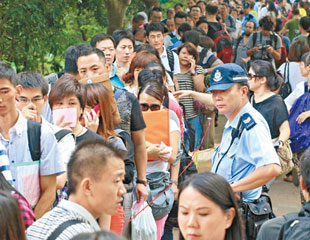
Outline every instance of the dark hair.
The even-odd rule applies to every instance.
[[[79,234],[73,237],[71,240],[126,240],[121,236],[112,232],[104,231],[99,231],[101,232],[83,233]]]
[[[107,141],[110,136],[115,137],[117,136],[114,130],[113,112],[114,112],[118,109],[113,109],[111,95],[107,89],[101,84],[97,83],[90,83],[92,84],[88,84],[84,85],[85,89],[85,99],[86,105],[91,106],[89,107],[94,108],[98,103],[100,107],[100,113],[99,124],[98,128],[97,133],[101,136]],[[117,108],[116,105],[115,108]]]
[[[164,25],[161,23],[153,22],[149,24],[148,24],[146,28],[146,36],[150,36],[148,35],[153,31],[160,31],[163,35],[165,32]]]
[[[197,31],[193,30],[189,30],[191,31],[186,31],[183,36],[182,41],[183,43],[187,42],[191,42],[193,44],[197,47],[200,43],[200,39],[201,33]]]
[[[211,40],[213,39],[209,37],[204,35],[201,35],[200,40],[200,46],[207,49],[211,49],[213,48],[215,44],[213,40]]]
[[[138,99],[139,99],[141,94],[144,93],[153,97],[158,100],[162,103],[164,99],[165,95],[165,91],[163,86],[159,81],[155,80],[150,80],[141,85],[141,86],[138,93]],[[139,75],[140,77],[140,74]]]
[[[310,65],[310,52],[307,52],[303,54],[301,58],[301,61],[303,61],[305,65],[306,66]]]
[[[200,24],[204,23],[208,24],[207,20],[204,18],[199,18],[199,19],[196,23],[196,27],[199,27]]]
[[[274,22],[271,16],[266,16],[262,18],[259,20],[259,24],[261,28],[262,27],[264,30],[268,31],[272,31],[273,30]]]
[[[216,5],[211,4],[207,4],[206,7],[206,12],[210,15],[216,15],[218,11],[218,6]]]
[[[192,26],[191,25],[187,23],[183,23],[183,25],[182,23],[178,29],[178,33],[180,36],[180,33],[183,33],[183,36],[185,32],[192,30]]]
[[[185,6],[180,2],[179,2],[175,4],[174,7],[175,9],[179,6],[183,8]]]
[[[154,54],[159,60],[160,58],[159,54],[156,48],[151,45],[147,43],[143,43],[145,44],[141,44],[136,50],[136,53],[142,52],[146,52]]]
[[[307,41],[301,40],[297,40],[292,43],[289,50],[288,57],[289,61],[294,62],[300,62],[303,54],[310,51],[310,48]]]
[[[45,96],[48,94],[49,86],[47,81],[42,75],[42,74],[35,72],[20,72],[17,76],[18,84],[22,86],[25,89],[30,89],[28,88],[41,90],[43,96]]]
[[[196,2],[197,6],[199,3],[203,3],[206,8],[207,4],[204,0],[200,0]]]
[[[25,234],[25,229],[22,216],[21,215],[21,211],[19,205],[17,201],[9,192],[0,190],[0,239],[20,240],[24,240],[26,239]]]
[[[78,74],[77,64],[77,60],[79,56],[79,49],[75,46],[71,46],[67,48],[65,54],[65,58],[64,71],[65,73]]]
[[[272,91],[274,91],[278,89],[281,85],[282,82],[280,76],[279,77],[273,66],[270,62],[261,60],[254,60],[256,61],[252,62],[250,67],[252,68],[256,75],[257,75],[260,77],[266,77],[266,84],[268,88]]]
[[[177,11],[174,17],[174,19],[179,18],[185,18],[186,19],[187,18],[187,14],[185,12],[179,11],[178,13]]]
[[[175,11],[175,9],[173,8],[168,8],[166,12],[167,15],[171,13],[174,13]]]
[[[308,32],[310,29],[310,17],[302,17],[300,20],[299,24],[304,30]]]
[[[161,72],[163,82],[159,82],[162,84],[163,84],[167,77],[167,74],[165,68],[161,62],[150,62],[152,63],[148,63],[145,67],[146,70],[151,70],[149,71],[157,70]],[[161,79],[157,79],[160,81],[161,81]]]
[[[149,18],[152,16],[153,12],[163,12],[163,9],[160,7],[155,7],[157,6],[153,7],[149,12],[148,17]]]
[[[274,2],[270,1],[269,2],[268,11],[271,12],[273,11],[275,14],[276,17],[278,15],[278,11],[276,7],[275,6]]]
[[[183,191],[188,187],[192,187],[204,196],[209,199],[221,208],[224,212],[230,209],[230,208],[234,208],[235,212],[235,216],[229,229],[226,230],[225,240],[243,239],[243,230],[241,218],[239,213],[239,209],[232,190],[229,183],[221,176],[210,172],[203,172],[205,173],[196,174],[189,177],[183,182],[180,188],[179,193],[179,200]]]
[[[138,80],[138,86],[140,87],[146,84],[147,82],[152,81],[158,81],[162,86],[164,82],[163,80],[163,76],[162,71],[161,71],[158,69],[150,69],[150,66],[146,65],[149,67],[144,69],[139,73]]]
[[[190,12],[192,9],[193,8],[199,8],[201,13],[202,11],[202,10],[200,6],[198,5],[194,5],[190,7]]]
[[[90,56],[88,55],[96,54],[103,63],[104,65],[106,62],[105,57],[103,52],[100,50],[94,47],[90,47],[88,48],[83,48],[80,52],[79,57],[84,56]]]
[[[124,75],[123,78],[124,82],[128,84],[129,84],[133,83],[134,77],[134,72],[136,68],[145,68],[146,65],[151,62],[160,62],[160,58],[153,54],[145,51],[143,51],[137,53],[132,60],[130,65],[129,72]]]
[[[132,20],[132,22],[139,23],[140,21],[144,21],[145,20],[143,16],[139,14],[138,14],[134,16]]]
[[[132,41],[133,47],[135,43],[134,37],[131,31],[122,29],[118,29],[113,32],[112,37],[115,41],[115,47],[117,47],[119,45],[120,41],[124,39],[128,39]]]
[[[102,169],[107,163],[107,159],[112,158],[117,158],[124,159],[123,152],[118,151],[108,144],[102,139],[98,139],[94,140],[86,140],[77,145],[76,149],[71,156],[67,166],[68,184],[68,188],[69,194],[76,192],[78,183],[79,183],[85,175],[92,178],[96,181],[99,179],[102,173]]]
[[[179,48],[178,46],[177,52],[178,56],[179,54],[183,48],[186,48],[189,54],[193,56],[196,62],[196,64],[199,60],[199,53],[196,46],[192,43],[190,42],[187,42],[183,43]]]
[[[247,21],[245,25],[246,27],[246,24],[250,22],[251,23],[253,23],[254,27],[254,32],[256,29],[256,23],[254,21],[250,20],[251,21]]]
[[[85,107],[85,103],[84,98],[85,94],[83,89],[81,85],[76,79],[69,75],[65,75],[58,79],[53,86],[50,92],[49,97],[49,103],[52,110],[54,105],[58,101],[59,101],[68,96],[73,95],[77,97],[81,107],[83,111]]]
[[[5,79],[9,80],[12,85],[15,86],[17,85],[17,76],[15,72],[12,67],[11,67],[7,64],[3,62],[0,62],[0,79]]]
[[[276,21],[276,26],[274,31],[277,33],[280,31],[281,31],[283,24],[283,20],[280,18],[278,18],[274,21]]]
[[[115,48],[115,42],[112,36],[100,33],[101,34],[96,34],[96,35],[92,37],[90,44],[92,47],[96,48],[96,44],[99,42],[106,40],[110,40],[114,43],[113,44]]]
[[[298,8],[294,7],[293,6],[292,13],[294,15],[300,15],[299,8],[297,7]]]

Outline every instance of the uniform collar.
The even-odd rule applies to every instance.
[[[237,128],[238,123],[240,118],[244,113],[249,112],[250,108],[251,108],[251,104],[248,102],[238,113],[235,117],[231,123],[229,123],[229,121],[226,122],[225,127],[226,128],[230,127],[235,128]]]
[[[67,200],[63,200],[59,203],[59,207],[70,210],[76,212],[81,215],[82,215],[83,218],[87,220],[90,224],[96,231],[100,231],[100,228],[97,222],[93,216],[92,216],[90,212],[80,205],[72,201]]]

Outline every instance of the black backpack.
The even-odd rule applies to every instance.
[[[291,85],[289,79],[289,63],[285,63],[284,72],[284,81],[280,89],[279,94],[282,98],[283,99],[284,99],[289,96],[292,91]]]
[[[287,215],[286,216],[287,221],[282,226],[279,235],[278,240],[300,240],[309,239],[310,233],[310,206],[306,206],[298,213]]]
[[[174,69],[174,58],[172,50],[168,49],[166,49],[168,61],[170,69],[170,71],[167,71],[173,81]]]

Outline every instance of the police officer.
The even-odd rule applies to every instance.
[[[272,144],[269,128],[267,123],[262,115],[252,107],[248,100],[248,81],[246,73],[241,67],[232,63],[222,65],[217,67],[212,71],[211,78],[211,85],[208,90],[212,92],[213,101],[220,114],[224,114],[228,120],[225,127],[220,145],[215,151],[212,160],[212,172],[216,173],[222,176],[231,183],[231,187],[235,193],[242,192],[242,196],[245,201],[254,201],[260,197],[262,190],[262,186],[280,174],[281,169],[278,157]]]

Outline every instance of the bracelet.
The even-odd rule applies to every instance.
[[[277,141],[279,142],[279,145],[284,146],[284,142],[281,140]]]
[[[197,74],[197,72],[193,72],[195,73],[191,73],[191,76],[196,76]]]

